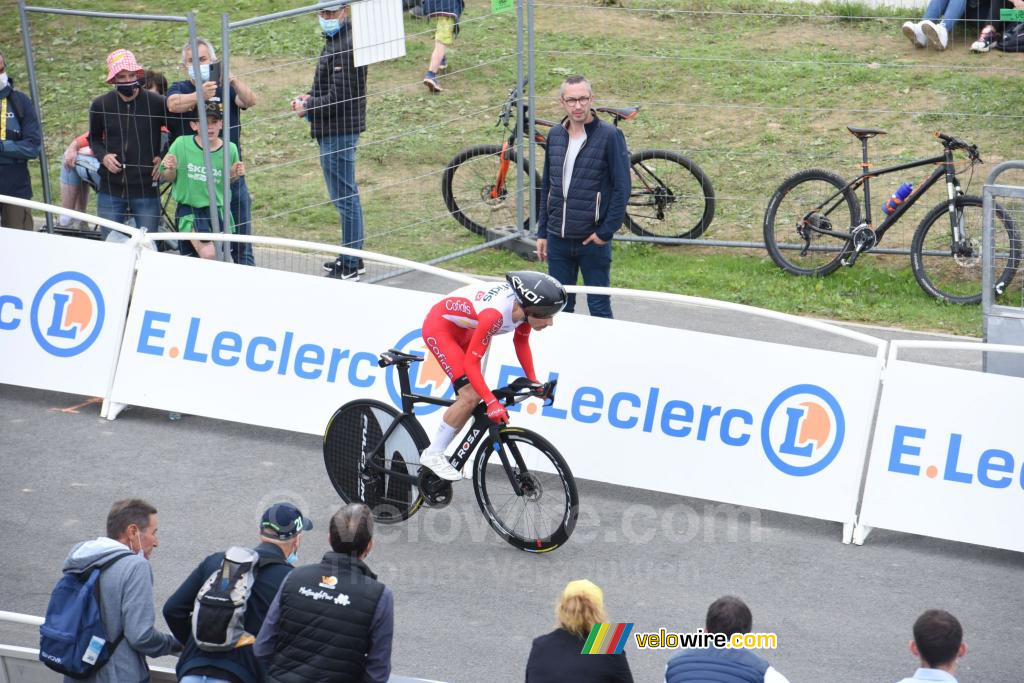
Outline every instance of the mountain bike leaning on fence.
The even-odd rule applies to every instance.
[[[963,304],[980,303],[982,286],[983,215],[982,198],[964,193],[954,167],[954,151],[966,151],[971,169],[982,162],[977,146],[942,133],[934,133],[944,147],[942,155],[870,171],[867,140],[886,131],[848,126],[848,130],[862,142],[862,174],[849,183],[830,171],[815,169],[801,171],[786,179],[768,201],[763,227],[765,243],[772,260],[785,271],[798,275],[829,275],[842,265],[853,266],[859,256],[875,247],[886,233],[938,180],[945,178],[947,197],[928,212],[916,229],[911,243],[911,266],[917,283],[930,295],[946,302]],[[935,170],[902,201],[876,228],[872,225],[869,179],[912,168],[935,165]],[[993,216],[995,293],[1002,294],[1019,267],[1021,249],[1012,216],[997,204]],[[864,218],[854,191],[863,186]]]
[[[707,230],[714,216],[715,196],[711,182],[696,163],[679,153],[662,149],[646,149],[630,154],[632,188],[624,224],[636,235],[654,237],[697,238]],[[516,225],[517,162],[515,117],[520,90],[513,88],[501,109],[497,125],[503,125],[508,135],[504,143],[472,146],[462,150],[447,165],[442,177],[442,194],[449,212],[462,225],[475,234],[484,235],[491,229]],[[596,107],[595,111],[611,116],[615,126],[638,116],[639,107],[620,108]],[[534,206],[540,206],[541,175],[535,170],[533,176],[535,181]],[[547,136],[538,131],[534,140],[540,148],[546,149]],[[553,127],[559,123],[537,118],[536,127]],[[528,190],[527,174],[523,179],[524,197]],[[529,173],[529,161],[523,160],[524,173]],[[529,216],[529,204],[524,202],[525,212]]]
[[[452,484],[419,465],[419,456],[430,442],[414,411],[416,403],[450,406],[454,401],[411,392],[409,366],[425,358],[393,349],[380,354],[379,367],[395,366],[401,392],[402,412],[381,401],[360,398],[340,407],[331,418],[324,436],[324,456],[329,478],[341,498],[347,502],[363,502],[372,508],[376,522],[395,523],[408,519],[424,505],[443,508],[453,500]],[[450,462],[460,472],[475,450],[472,479],[478,504],[491,527],[510,544],[528,552],[548,552],[565,543],[576,525],[579,502],[575,480],[563,457],[551,443],[533,431],[494,423],[488,416],[485,404],[481,401],[474,411],[470,425]],[[551,405],[557,380],[539,385],[520,377],[507,386],[492,391],[496,398],[508,407],[531,397],[538,397]]]

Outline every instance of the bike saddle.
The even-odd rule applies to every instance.
[[[634,107],[617,108],[613,107],[597,107],[596,111],[609,114],[618,120],[629,120],[636,117],[640,108],[638,105]]]
[[[878,135],[883,135],[887,132],[879,129],[865,128],[860,128],[851,126],[847,126],[848,131],[859,139],[866,139]]]

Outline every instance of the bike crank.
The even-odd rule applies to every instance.
[[[852,254],[847,258],[842,259],[842,265],[852,268],[860,254],[873,248],[877,243],[877,236],[875,232],[871,227],[862,224],[851,231],[851,240],[853,247]]]
[[[421,467],[419,474],[418,486],[423,497],[426,505],[433,508],[442,508],[448,505],[452,501],[453,493],[451,482],[440,478],[426,467]]]

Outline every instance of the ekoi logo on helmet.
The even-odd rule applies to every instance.
[[[841,406],[829,392],[816,385],[803,384],[791,387],[780,393],[768,406],[761,427],[762,446],[770,462],[781,471],[792,476],[807,476],[823,470],[835,459],[841,448],[845,433],[845,422]]]

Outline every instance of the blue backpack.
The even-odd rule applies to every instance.
[[[81,679],[91,676],[106,664],[123,638],[123,633],[113,641],[109,641],[102,619],[99,583],[100,572],[130,554],[126,552],[117,555],[85,573],[65,573],[52,591],[44,622],[40,627],[39,659],[49,668],[72,678]]]

